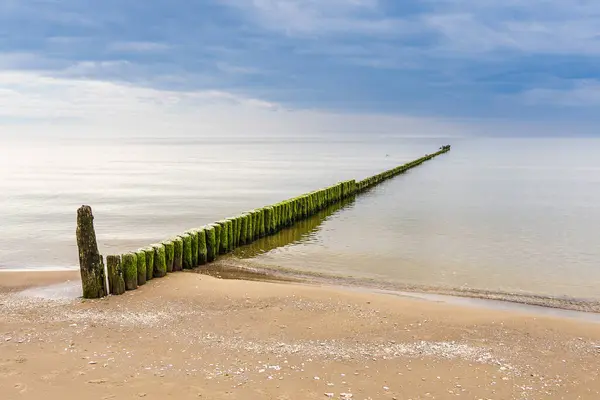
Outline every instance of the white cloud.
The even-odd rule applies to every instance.
[[[58,75],[75,76],[88,76],[117,74],[126,72],[134,66],[129,61],[123,60],[108,60],[106,61],[83,61],[77,62],[57,72]]]
[[[423,11],[390,16],[383,1],[369,0],[220,0],[225,4],[235,7],[264,28],[290,35],[321,38],[330,36],[344,41],[343,35],[361,35],[372,38],[397,39],[396,47],[404,47],[403,38],[421,34],[430,38],[429,44],[420,48],[437,57],[475,56],[505,50],[517,52],[539,54],[569,54],[600,55],[600,41],[597,36],[600,23],[600,2],[581,0],[423,0],[415,3],[427,8]],[[372,41],[365,46],[373,46]],[[334,47],[336,43],[328,43]]]
[[[596,107],[600,106],[600,81],[594,80],[581,80],[570,83],[569,87],[560,89],[552,88],[537,88],[527,91],[522,94],[522,98],[525,103],[529,105],[552,105],[570,107]]]
[[[109,44],[108,49],[114,52],[153,53],[167,51],[170,47],[170,46],[164,43],[153,42],[143,41],[127,41],[123,42],[117,42]]]
[[[292,35],[353,34],[374,35],[395,35],[416,29],[409,21],[387,17],[381,12],[378,0],[221,0],[222,3],[232,6],[246,13],[257,22],[267,28]]]
[[[442,136],[463,135],[469,133],[466,127],[448,121],[400,116],[336,114],[311,110],[285,110],[277,104],[228,92],[213,90],[182,92],[155,89],[103,81],[49,77],[38,73],[12,71],[3,71],[0,75],[0,135],[23,134],[54,135],[153,136],[192,136],[299,135],[308,136],[326,133],[395,134],[421,136]],[[19,120],[18,124],[10,121]]]

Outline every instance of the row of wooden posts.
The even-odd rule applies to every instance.
[[[274,234],[298,221],[306,219],[326,207],[356,194],[419,165],[450,150],[450,146],[443,146],[436,153],[425,156],[411,162],[360,181],[349,180],[272,205],[257,209],[195,229],[188,230],[180,235],[122,255],[109,255],[106,259],[106,276],[102,257],[98,251],[93,224],[93,218],[90,206],[82,206],[78,211],[77,237],[84,298],[99,298],[108,294],[119,295],[129,290],[133,290],[155,278],[161,278],[170,273],[198,267],[209,263],[241,246],[248,244],[262,237]]]

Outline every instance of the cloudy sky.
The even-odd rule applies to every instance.
[[[324,132],[393,133],[412,135],[561,135],[594,134],[600,123],[600,0],[123,0],[0,0],[0,135],[31,133],[57,134],[64,133],[113,135],[292,134],[316,134]]]

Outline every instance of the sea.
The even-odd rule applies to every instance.
[[[276,235],[235,251],[233,258],[270,268],[352,278],[361,281],[448,288],[458,291],[493,291],[600,301],[600,138],[413,138],[389,136],[351,136],[338,134],[318,137],[74,138],[0,138],[0,269],[23,270],[77,269],[78,259],[75,237],[77,207],[86,204],[92,206],[99,247],[104,255],[124,253],[241,212],[261,207],[348,179],[361,179],[436,151],[442,145],[451,144],[453,150]]]

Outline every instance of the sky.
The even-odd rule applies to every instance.
[[[411,136],[514,135],[595,135],[600,121],[600,0],[121,0],[0,0],[0,135],[42,134],[111,135],[308,135],[325,133],[396,134]]]

